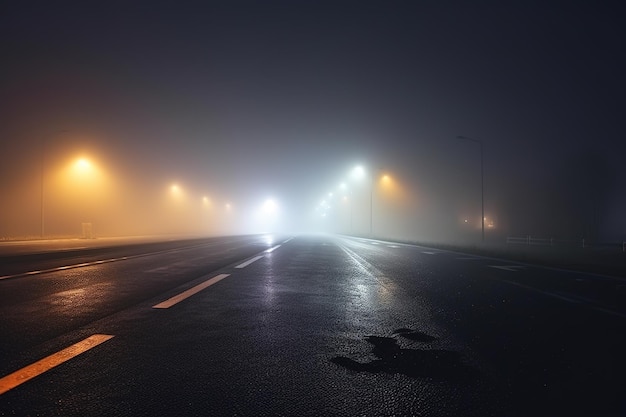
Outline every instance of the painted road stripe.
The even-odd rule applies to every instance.
[[[489,267],[504,270],[513,272],[517,272],[521,269],[526,267],[523,265],[505,265],[507,266],[501,265],[489,265]]]
[[[212,285],[229,276],[231,274],[220,274],[179,294],[153,306],[153,308],[162,309],[167,309],[191,296]]]
[[[128,259],[126,256],[121,258],[115,258],[84,263],[70,265],[58,267],[48,269],[31,271],[12,275],[0,276],[0,280],[22,277],[42,274],[68,270],[69,269],[73,269],[102,264],[105,263],[115,262]]]
[[[37,376],[77,356],[114,337],[113,335],[95,334],[81,341],[58,352],[38,361],[19,370],[0,379],[0,395]]]
[[[426,254],[433,255],[437,254],[439,252],[426,251],[422,251],[422,253]]]
[[[542,290],[516,282],[508,280],[500,280],[502,282],[519,287],[551,297],[559,299],[573,304],[586,306],[594,310],[602,313],[611,315],[626,319],[626,314],[584,302],[583,303],[584,298],[582,297],[574,296],[569,294],[566,296],[551,292]]]
[[[278,244],[280,245],[277,245],[273,247],[266,250],[265,251],[265,252],[270,253],[275,250],[279,248],[282,245]]]
[[[262,256],[257,256],[253,258],[234,267],[239,269],[244,268],[247,266],[260,259],[264,257]]]
[[[107,263],[122,261],[132,259],[159,254],[172,253],[183,251],[182,247],[174,249],[149,253],[147,253],[129,256],[125,256],[117,258],[113,258],[88,262],[64,266],[42,270],[32,271],[10,275],[0,276],[0,280],[10,279],[15,278],[41,274],[62,271],[70,269],[79,268]]]

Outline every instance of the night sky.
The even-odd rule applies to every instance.
[[[45,194],[50,233],[64,234],[68,224],[94,220],[102,235],[187,231],[196,227],[165,214],[164,197],[174,180],[195,196],[208,195],[215,206],[249,207],[271,195],[289,215],[283,228],[321,229],[309,216],[318,202],[359,163],[373,176],[389,172],[404,192],[395,202],[375,193],[377,234],[422,241],[451,241],[477,237],[458,222],[480,218],[480,155],[478,143],[456,139],[460,135],[482,140],[484,148],[485,213],[495,224],[492,239],[525,234],[620,241],[626,237],[625,117],[626,113],[626,15],[619,2],[577,1],[293,1],[114,2],[4,1],[0,6],[0,143],[1,237],[37,235],[39,231],[42,165],[47,187]],[[54,187],[63,159],[79,151],[94,155],[108,179],[108,196],[77,198],[85,204],[82,214],[62,205],[72,197]],[[367,191],[352,185],[352,231],[365,233]],[[216,215],[205,226],[213,232],[248,232],[244,226],[226,230],[226,220]],[[335,210],[334,231],[346,231],[348,225]]]

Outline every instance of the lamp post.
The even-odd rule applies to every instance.
[[[374,237],[372,235],[374,219],[374,203],[373,205],[374,199],[374,178],[371,174],[370,177],[370,237]]]
[[[369,177],[369,233],[370,237],[372,236],[373,224],[373,182],[374,180],[373,175],[370,174]],[[361,166],[357,166],[352,170],[352,175],[357,178],[363,178],[366,174],[365,169]]]
[[[44,217],[44,193],[45,161],[44,162],[45,157],[45,153],[42,149],[41,157],[40,188],[40,218],[41,234],[41,238],[43,238],[45,234]]]
[[[485,239],[485,226],[484,203],[484,166],[483,149],[483,145],[481,140],[463,136],[457,136],[457,139],[466,140],[474,142],[479,144],[480,148],[481,164],[481,221],[482,243]]]

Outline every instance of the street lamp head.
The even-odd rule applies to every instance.
[[[365,175],[365,169],[361,166],[357,166],[353,169],[352,174],[352,176],[359,179],[364,177]]]
[[[82,157],[75,160],[72,166],[75,174],[79,176],[83,176],[94,172],[94,166],[89,159],[85,158],[86,157]]]
[[[76,166],[81,169],[86,169],[90,167],[91,165],[89,161],[85,158],[79,158],[76,162]]]

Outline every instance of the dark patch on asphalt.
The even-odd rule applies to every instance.
[[[477,371],[463,363],[461,356],[458,352],[444,350],[426,349],[414,349],[402,348],[394,337],[372,336],[364,337],[373,346],[372,353],[378,358],[368,362],[362,363],[347,357],[339,356],[332,358],[331,362],[353,371],[360,372],[402,374],[412,378],[430,378],[448,380],[466,380],[478,375]],[[398,329],[393,334],[422,342],[430,342],[436,339],[432,336],[419,332],[415,332],[409,329]]]

